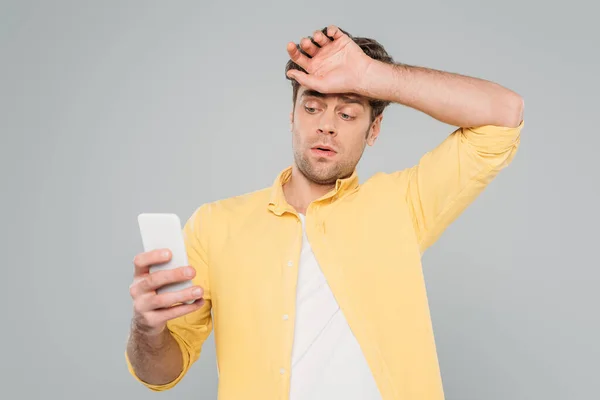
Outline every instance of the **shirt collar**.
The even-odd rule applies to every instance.
[[[285,212],[295,212],[292,206],[287,203],[283,190],[283,185],[290,180],[292,172],[292,167],[290,166],[280,172],[275,179],[271,188],[271,193],[269,199],[268,208],[277,215],[281,215]],[[349,177],[337,180],[335,186],[336,187],[315,201],[316,202],[323,201],[329,199],[332,201],[343,197],[352,192],[359,187],[359,180],[356,168]]]

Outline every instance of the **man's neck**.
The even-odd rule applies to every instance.
[[[283,185],[283,191],[287,202],[298,212],[302,214],[306,214],[306,210],[311,202],[321,197],[330,191],[335,187],[335,184],[327,185],[321,185],[308,180],[299,170],[295,164],[292,167],[292,171],[290,179]]]

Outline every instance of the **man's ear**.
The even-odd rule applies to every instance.
[[[383,114],[381,114],[371,123],[367,137],[367,144],[372,147],[377,138],[380,132],[381,124],[383,118]]]
[[[293,109],[290,113],[289,117],[290,119],[290,131],[292,130],[294,119],[294,114]]]

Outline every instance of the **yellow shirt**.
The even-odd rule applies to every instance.
[[[421,262],[422,254],[513,158],[520,142],[522,123],[516,128],[489,126],[457,129],[432,151],[424,155],[414,167],[391,173],[377,173],[361,185],[355,172],[350,178],[338,180],[335,189],[311,203],[306,212],[307,234],[318,262],[364,354],[384,399],[415,400],[442,400],[444,396]],[[181,347],[184,359],[182,372],[173,382],[163,385],[150,385],[139,380],[127,359],[130,373],[153,391],[168,390],[180,381],[200,355],[202,345],[214,328],[219,380],[219,399],[288,399],[295,314],[294,307],[302,229],[298,214],[285,200],[281,185],[290,178],[291,167],[280,173],[271,187],[247,194],[200,205],[183,227],[190,264],[198,271],[194,282],[204,287],[206,302],[203,308],[191,314],[169,321],[168,327]]]

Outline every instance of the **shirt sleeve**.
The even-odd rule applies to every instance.
[[[522,120],[518,127],[484,126],[457,129],[438,146],[423,156],[415,166],[395,173],[397,179],[401,184],[417,238],[422,253],[436,241],[443,232],[475,199],[496,176],[504,168],[511,163],[520,144],[520,134],[524,123]]]
[[[195,312],[167,321],[167,328],[181,349],[183,361],[182,370],[178,377],[168,383],[160,385],[150,384],[140,379],[136,374],[128,357],[127,352],[125,353],[127,365],[130,373],[135,379],[153,391],[164,391],[170,389],[180,382],[187,373],[189,369],[199,358],[203,344],[211,333],[213,326],[211,314],[211,295],[209,281],[207,246],[208,230],[206,226],[207,209],[201,205],[186,222],[182,230],[189,264],[196,269],[196,275],[193,280],[194,285],[200,285],[204,290],[205,304]]]

